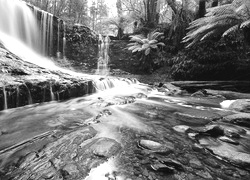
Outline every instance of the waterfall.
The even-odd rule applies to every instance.
[[[33,7],[33,12],[24,2],[17,0],[0,0],[0,42],[10,51],[18,56],[22,59],[29,62],[45,68],[54,69],[59,69],[51,60],[44,57],[45,54],[50,52],[46,48],[46,47],[51,49],[53,42],[50,38],[53,34],[53,26],[52,28],[53,20],[53,16],[41,10],[41,22],[39,25],[37,22],[38,12],[38,8]],[[51,42],[51,45],[47,44]],[[39,26],[40,28],[41,31],[39,31]],[[50,41],[47,40],[50,39]]]
[[[26,84],[22,84],[26,87],[28,94],[28,105],[33,104],[33,102],[30,90]]]
[[[109,48],[110,40],[109,36],[107,36],[103,39],[102,35],[99,34],[98,47],[98,51],[99,51],[98,55],[99,55],[97,66],[97,70],[96,74],[103,75],[108,75],[109,73],[108,63],[109,61],[109,57],[108,52],[109,54]]]
[[[65,59],[66,58],[65,55],[66,41],[66,25],[64,21],[63,24],[63,29],[64,27],[63,34],[63,58]]]
[[[60,58],[61,57],[60,48],[59,49],[60,45],[60,22],[58,19],[58,25],[57,38],[57,58]]]
[[[40,37],[38,33],[39,31],[37,24],[37,22],[32,12],[26,4],[20,1],[16,0],[1,0],[0,3],[0,41],[4,41],[2,37],[6,36],[10,36],[24,43],[30,48],[34,50],[37,50],[38,43],[40,39]],[[15,45],[14,43],[13,46]]]
[[[50,91],[51,101],[55,101],[56,99],[52,89],[52,85],[50,83]]]
[[[8,109],[7,100],[7,96],[5,88],[5,86],[3,86],[3,90],[4,102],[4,109],[3,107],[4,110]]]

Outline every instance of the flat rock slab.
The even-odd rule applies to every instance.
[[[222,119],[222,121],[227,122],[228,122],[242,126],[246,127],[250,127],[250,113],[239,113],[235,114],[226,116]]]
[[[250,113],[250,99],[237,99],[237,100],[230,104],[229,109],[230,109],[241,112]]]

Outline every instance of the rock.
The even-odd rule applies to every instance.
[[[162,146],[163,148],[163,145],[157,142],[149,140],[140,140],[138,145],[144,148],[151,150],[156,150],[161,148]]]
[[[216,161],[216,160],[209,158],[205,159],[204,158],[203,162],[208,165],[214,168],[219,168],[220,166]]]
[[[203,134],[208,135],[214,137],[222,136],[224,135],[224,131],[222,127],[219,125],[208,125],[204,127],[193,128],[193,130],[199,133],[199,134]]]
[[[237,99],[236,101],[232,102],[228,108],[233,110],[241,112],[250,113],[250,99]]]
[[[177,170],[182,171],[184,171],[184,166],[179,162],[175,160],[168,158],[161,158],[160,161],[162,163],[168,166],[168,167],[172,167]]]
[[[197,152],[203,152],[204,150],[204,148],[200,145],[196,143],[192,146],[192,149]]]
[[[225,159],[226,160],[243,167],[250,166],[250,154],[248,154],[244,152],[239,151],[235,148],[225,144],[225,142],[223,145],[209,146],[207,148],[216,155],[221,157]]]
[[[175,169],[172,167],[170,167],[164,164],[160,163],[155,163],[151,165],[151,168],[156,171],[168,173],[173,173]]]
[[[189,128],[190,130],[190,127],[185,125],[177,125],[179,126],[174,126],[173,129],[178,132],[183,133],[185,133]]]
[[[138,143],[138,145],[140,148],[145,149],[151,151],[148,153],[152,152],[160,154],[167,155],[174,151],[174,145],[170,142],[164,142],[164,144],[159,143],[154,141],[148,140],[140,140]]]
[[[206,96],[204,92],[205,91],[200,91],[202,90],[198,91],[192,94],[191,96],[194,97],[205,97]]]
[[[196,171],[195,174],[205,179],[209,179],[213,180],[213,178],[209,172],[205,171]]]
[[[239,113],[235,114],[226,116],[222,119],[222,121],[227,122],[228,122],[239,125],[239,126],[250,127],[250,113]]]
[[[190,166],[195,169],[203,169],[203,165],[202,164],[198,159],[194,158],[195,159],[191,159],[189,162]]]
[[[116,141],[112,139],[106,138],[99,138],[90,148],[92,149],[94,154],[98,156],[104,157],[108,158],[118,153],[119,150],[121,150],[121,144]]]
[[[223,137],[219,137],[219,141],[220,140],[224,142],[231,143],[229,144],[239,145],[239,142],[235,141],[232,139],[225,136],[221,136]]]

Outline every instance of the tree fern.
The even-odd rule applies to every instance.
[[[189,47],[195,44],[200,41],[207,39],[216,35],[218,36],[219,35],[223,37],[227,36],[231,34],[236,34],[241,28],[245,28],[249,26],[250,26],[250,0],[235,0],[230,4],[228,4],[207,9],[207,14],[202,18],[196,20],[192,22],[188,28],[187,28],[189,31],[185,37],[183,38],[183,42],[187,42],[189,43],[187,47]]]

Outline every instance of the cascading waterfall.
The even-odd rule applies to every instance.
[[[38,8],[33,7],[33,13],[31,10],[24,2],[17,0],[0,0],[0,42],[10,51],[18,56],[22,59],[42,67],[52,69],[59,69],[52,61],[41,55],[46,52],[46,47],[49,45],[45,43],[49,38],[51,33],[49,29],[53,29],[51,28],[53,17],[44,12],[42,12],[40,25],[41,31],[39,31],[39,24],[38,24],[35,16],[38,16]]]
[[[26,84],[22,84],[26,87],[28,94],[28,103],[29,105],[34,103],[33,102],[33,101],[30,90]]]
[[[103,39],[102,35],[99,34],[98,47],[99,52],[99,56],[97,66],[97,70],[96,74],[103,75],[108,75],[109,73],[108,63],[109,61],[109,57],[108,52],[109,54],[109,48],[110,40],[109,36],[107,36]]]
[[[58,19],[58,25],[57,38],[57,58],[60,58],[61,54],[60,51],[60,47],[59,49],[60,45],[60,22]]]
[[[53,37],[53,29],[55,35],[57,31],[53,27],[53,22],[54,16],[35,7],[30,7],[25,3],[19,0],[0,0],[0,43],[4,45],[8,50],[19,57],[23,60],[42,67],[54,70],[58,70],[69,74],[90,80],[94,83],[97,91],[130,84],[127,82],[119,80],[113,80],[108,78],[104,79],[99,76],[91,76],[84,74],[74,72],[70,70],[66,70],[57,66],[49,59],[44,56],[51,54],[57,50],[58,57],[65,57],[66,35],[66,26],[64,22],[58,19],[57,40],[57,47],[52,44],[57,37]],[[104,38],[100,34],[99,39],[99,57],[97,75],[108,75],[108,64],[109,58],[108,53],[110,40],[108,36]],[[34,92],[28,88],[26,84],[23,85],[27,87],[27,100],[24,104],[33,104],[32,96]],[[7,102],[7,93],[4,88],[4,109],[8,109]],[[56,94],[53,94],[51,87],[51,100],[54,100]],[[17,87],[17,99],[19,99],[19,90]],[[21,104],[21,102],[15,102],[17,106]],[[63,41],[60,41],[60,37],[63,37]],[[62,50],[59,44],[63,45]],[[45,102],[45,93],[43,99]]]
[[[64,21],[63,23],[63,58],[65,59],[66,58],[65,54],[66,42],[66,25]]]
[[[4,109],[3,107],[4,110],[8,109],[7,100],[7,96],[5,88],[5,86],[3,86],[3,90],[4,102]]]
[[[55,96],[52,89],[52,85],[50,83],[50,91],[51,101],[55,101],[55,99],[56,101]]]
[[[33,14],[29,8],[26,4],[20,1],[16,0],[1,0],[0,3],[0,41],[5,44],[6,38],[9,38],[10,40],[15,39],[25,44],[30,48],[36,51],[39,45],[38,43],[40,39],[40,35],[36,32],[39,32],[36,19],[35,19]],[[15,44],[11,42],[12,46],[15,46]]]

